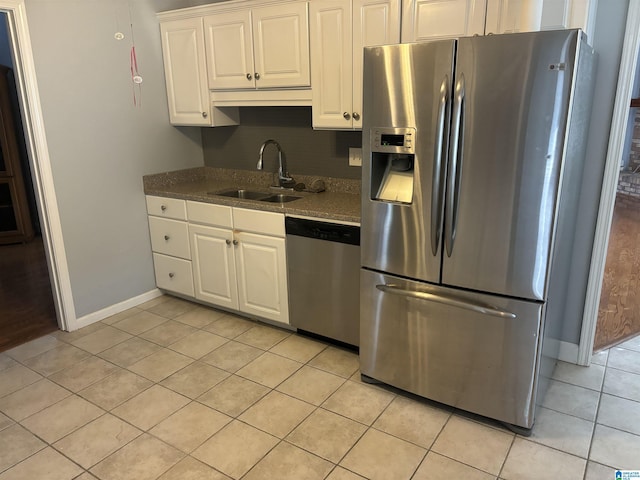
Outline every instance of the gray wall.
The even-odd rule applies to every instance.
[[[596,80],[586,159],[587,168],[583,180],[583,185],[598,185],[586,192],[581,199],[580,223],[576,233],[576,238],[581,240],[573,252],[591,252],[594,236],[594,229],[597,217],[603,173],[607,153],[610,129],[619,71],[629,0],[619,0],[612,2],[600,0],[598,6],[594,36],[589,41],[598,54]],[[582,259],[574,258],[574,263],[567,302],[572,303],[575,297],[579,297],[578,303],[584,304],[585,291],[590,266],[589,257]],[[568,317],[561,340],[579,345],[582,326],[582,314]]]
[[[154,14],[157,9],[176,8],[186,5],[176,1],[137,0],[132,2],[109,0],[26,0],[26,8],[55,188],[61,220],[76,313],[80,317],[149,291],[155,287],[141,176],[146,174],[203,165],[200,129],[194,128],[177,129],[169,125],[158,23]],[[139,69],[144,79],[141,108],[133,107],[129,63],[129,4],[132,10]],[[117,23],[128,36],[121,42],[113,39]]]
[[[202,133],[204,153],[204,161],[207,166],[255,170],[260,146],[267,139],[273,138],[279,142],[286,155],[289,171],[292,175],[299,174],[349,178],[361,178],[361,167],[349,167],[348,162],[349,147],[361,147],[361,132],[313,131],[310,107],[242,107],[240,111],[240,125],[236,126],[204,129]],[[265,154],[265,170],[277,171],[277,154],[275,148],[271,147]]]

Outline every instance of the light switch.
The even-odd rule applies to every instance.
[[[349,148],[349,166],[361,166],[362,164],[362,149],[360,148]]]

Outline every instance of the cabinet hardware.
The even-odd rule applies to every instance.
[[[256,80],[259,80],[260,78],[260,74],[256,72],[255,75],[254,74]]]
[[[167,242],[170,238],[170,236],[168,235],[164,235],[165,242],[166,240]]]
[[[169,277],[172,278],[174,277],[174,273],[170,272],[172,273],[169,273]]]
[[[236,246],[239,244],[238,240],[233,239],[235,240],[233,240],[233,245]]]
[[[252,80],[252,75],[249,73],[247,73],[246,76],[247,80]]]
[[[344,111],[343,116],[345,120],[350,120],[351,117],[349,113]]]
[[[165,205],[161,205],[161,207],[160,207],[163,212],[166,211],[167,207]]]
[[[360,117],[359,113],[355,112],[354,111],[352,116],[354,120],[358,121],[360,118]]]
[[[207,112],[202,112],[202,114],[203,118],[207,118],[208,115]]]
[[[231,240],[227,239],[225,241],[227,245],[231,245]]]

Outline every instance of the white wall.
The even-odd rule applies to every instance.
[[[76,312],[81,317],[149,291],[155,287],[142,183],[142,175],[203,165],[201,134],[198,128],[177,129],[169,125],[162,65],[159,29],[155,14],[156,9],[186,7],[186,2],[143,0],[25,0],[42,108]],[[132,14],[139,70],[143,77],[141,108],[134,108],[129,60],[130,39],[129,24],[129,4]],[[128,37],[118,42],[114,37],[117,24]]]

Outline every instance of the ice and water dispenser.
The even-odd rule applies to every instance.
[[[371,133],[371,200],[407,203],[412,203],[414,185],[415,137],[415,128],[372,128]]]

